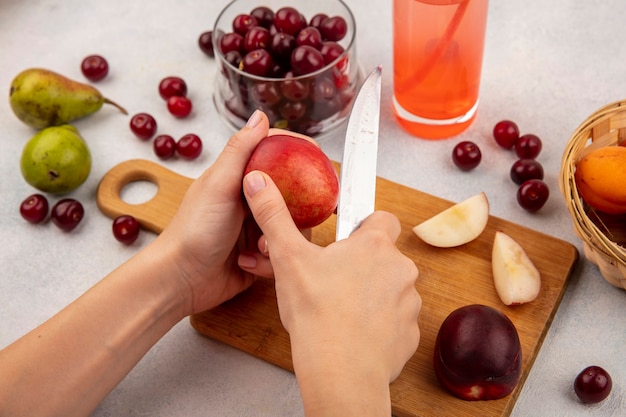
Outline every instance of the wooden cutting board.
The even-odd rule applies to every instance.
[[[568,278],[578,257],[577,249],[569,243],[493,216],[479,238],[463,246],[445,249],[432,247],[424,243],[412,233],[412,227],[454,203],[378,177],[376,208],[394,213],[401,220],[402,232],[397,244],[403,253],[414,260],[420,272],[416,286],[423,299],[423,306],[419,319],[422,337],[419,348],[396,381],[391,386],[393,412],[396,417],[489,416],[509,416],[539,350],[563,295]],[[496,307],[511,318],[518,330],[523,350],[523,371],[520,383],[512,394],[502,400],[470,402],[456,399],[441,388],[433,371],[432,358],[437,331],[448,314],[459,306],[478,303]],[[293,371],[288,336],[279,319],[272,279],[261,279],[245,292],[216,308],[191,317],[191,324],[200,333],[228,344],[287,370]],[[105,214],[112,217],[122,214],[130,214],[136,217],[144,227],[158,233],[168,224],[192,179],[177,174],[155,163],[143,160],[131,160],[115,167],[102,178],[97,194],[98,205]],[[542,287],[539,297],[531,303],[510,308],[501,303],[494,289],[490,264],[492,242],[497,229],[505,232],[522,245],[542,275]],[[143,204],[127,204],[120,199],[120,192],[128,183],[140,180],[152,181],[159,187],[155,197]],[[312,241],[322,246],[333,243],[335,233],[335,215],[312,231]]]

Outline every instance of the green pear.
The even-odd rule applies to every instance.
[[[91,168],[91,155],[87,145],[76,128],[70,124],[45,128],[37,133],[26,143],[21,156],[21,171],[24,178],[30,185],[41,191],[53,194],[65,194],[79,187],[88,178]]]
[[[38,129],[65,124],[98,111],[105,103],[113,105],[125,114],[127,114],[125,109],[106,98],[94,87],[70,79],[64,76],[46,69],[32,68],[23,71],[12,80],[10,91],[10,104],[13,111],[18,118],[28,125]]]

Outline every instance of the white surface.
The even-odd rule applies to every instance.
[[[600,106],[626,97],[626,33],[623,26],[626,4],[623,0],[564,0],[492,1],[490,5],[480,109],[475,124],[459,138],[431,142],[411,137],[397,126],[391,113],[391,0],[377,2],[375,8],[356,0],[348,0],[359,26],[357,37],[359,59],[366,70],[383,63],[383,102],[378,172],[383,177],[456,202],[483,189],[489,193],[493,214],[574,243],[581,250],[556,182],[564,144],[577,125]],[[179,137],[190,131],[200,134],[206,149],[197,162],[171,161],[164,165],[184,175],[196,176],[212,162],[231,133],[218,118],[211,101],[215,64],[201,53],[196,43],[199,33],[210,28],[226,0],[192,1],[153,1],[1,0],[0,5],[0,85],[8,90],[12,77],[29,66],[47,67],[81,81],[80,62],[87,54],[100,53],[110,61],[111,74],[96,87],[134,113],[148,110],[158,119],[160,132]],[[52,225],[36,226],[25,223],[18,214],[19,202],[33,191],[18,172],[21,148],[34,131],[14,118],[5,99],[0,102],[1,143],[0,184],[0,249],[0,346],[5,346],[60,309],[154,237],[145,232],[134,247],[124,247],[111,238],[110,220],[98,211],[93,197],[98,180],[112,165],[132,157],[156,160],[149,143],[138,141],[128,130],[128,119],[111,107],[75,123],[91,146],[95,164],[88,182],[72,195],[84,203],[87,215],[80,228],[66,235]],[[185,319],[160,341],[95,412],[96,417],[140,415],[161,416],[302,416],[298,387],[292,374],[196,334]],[[626,292],[608,285],[589,262],[581,260],[514,411],[512,416],[626,416],[626,368],[622,364],[625,343]],[[553,195],[540,213],[528,214],[515,203],[515,187],[507,176],[515,155],[497,148],[490,136],[492,126],[503,118],[515,119],[523,133],[535,133],[545,141],[540,159]],[[604,366],[614,377],[612,397],[598,405],[583,405],[576,401],[570,384],[581,368],[593,364]],[[176,120],[169,116],[157,92],[158,81],[169,74],[187,79],[195,114],[188,120]],[[465,174],[454,167],[449,156],[453,145],[461,139],[476,140],[483,152],[483,162],[475,171]],[[340,132],[321,144],[332,159],[340,160]],[[147,199],[142,186],[131,199]]]

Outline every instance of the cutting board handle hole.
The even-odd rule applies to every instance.
[[[158,186],[154,182],[147,180],[134,180],[124,185],[120,192],[120,199],[128,204],[142,204],[152,199],[157,194]]]

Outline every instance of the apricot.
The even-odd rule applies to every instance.
[[[276,184],[284,198],[291,215],[297,227],[301,229],[308,229],[320,224],[328,218],[336,209],[339,195],[339,182],[336,170],[329,159],[319,146],[307,138],[296,134],[285,134],[270,135],[259,143],[250,158],[244,172],[246,174],[253,170],[259,170],[268,174]]]
[[[583,200],[596,210],[609,214],[621,214],[626,213],[626,147],[618,146],[607,146],[592,151],[586,155],[577,163],[574,177],[579,192]]]

